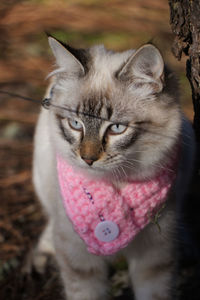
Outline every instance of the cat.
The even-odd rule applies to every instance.
[[[37,253],[51,253],[55,255],[59,266],[67,300],[89,300],[108,299],[109,289],[107,264],[119,254],[124,256],[128,263],[130,277],[136,300],[171,300],[171,288],[175,262],[175,244],[178,207],[183,199],[188,187],[192,171],[194,152],[194,137],[191,125],[180,110],[178,84],[174,75],[165,65],[160,51],[153,44],[145,44],[137,50],[128,50],[120,53],[107,50],[102,45],[94,46],[88,49],[75,49],[49,36],[49,44],[55,57],[57,68],[50,73],[51,81],[46,93],[49,109],[42,108],[37,125],[34,140],[33,179],[36,192],[48,216],[48,224],[39,241]]]

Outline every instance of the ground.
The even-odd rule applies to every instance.
[[[41,100],[47,83],[44,78],[52,70],[53,58],[49,50],[45,32],[49,32],[56,37],[75,46],[87,47],[97,43],[103,43],[109,48],[116,50],[138,47],[142,44],[152,40],[162,51],[165,57],[180,79],[182,94],[182,105],[188,117],[192,119],[191,95],[189,85],[184,75],[185,61],[177,62],[171,53],[170,49],[173,38],[171,34],[169,22],[169,11],[167,2],[157,0],[115,1],[80,0],[72,1],[41,1],[37,0],[27,1],[13,1],[3,0],[0,5],[0,90],[8,91]],[[39,105],[0,93],[0,188],[1,192],[0,215],[0,299],[16,300],[21,299],[28,300],[63,299],[59,275],[55,262],[50,257],[44,274],[40,274],[34,269],[28,274],[23,272],[23,267],[45,224],[45,218],[40,206],[34,194],[31,178],[32,150],[34,129],[39,111]],[[193,216],[189,215],[188,219],[191,226],[191,239],[187,241],[188,251],[181,248],[183,254],[181,260],[177,261],[180,271],[176,283],[178,299],[200,300],[199,284],[197,278],[199,278],[199,243],[198,235],[199,231],[198,220],[198,208],[196,204],[199,197],[198,183],[193,185],[190,194],[190,200],[194,205]],[[119,260],[111,269],[112,290],[111,291],[111,299],[131,299],[130,289],[126,286],[126,267],[123,260]],[[187,211],[191,211],[189,205]]]

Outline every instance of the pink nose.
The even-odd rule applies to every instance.
[[[84,160],[88,165],[92,165],[94,161],[95,160],[89,159],[84,159]]]
[[[90,166],[94,163],[93,162],[97,160],[97,159],[92,157],[88,158],[83,156],[80,157]]]

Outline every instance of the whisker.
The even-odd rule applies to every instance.
[[[128,163],[129,161],[129,163],[134,162],[141,163],[141,160],[130,158],[129,159],[125,161]]]
[[[158,163],[153,163],[155,164],[151,166],[154,167],[155,167],[159,169],[168,170],[170,172],[174,172],[174,170],[168,166],[165,165],[160,162]],[[130,167],[131,166],[135,167],[135,166],[134,162],[141,163],[141,161],[134,159],[128,159],[130,160],[126,160],[125,162],[127,165],[128,163]],[[127,166],[128,168],[128,165]]]
[[[127,177],[127,175],[123,167],[123,166],[120,165],[120,169],[121,169],[123,173],[125,178]]]
[[[114,176],[115,181],[118,183],[120,182],[119,177],[118,178],[119,172],[117,175],[117,169],[112,169],[111,171]]]
[[[119,170],[119,166],[115,169],[118,175],[118,179],[120,179],[117,181],[121,182],[123,178],[121,171]]]
[[[132,165],[124,164],[123,166],[128,169],[132,170],[134,166]]]

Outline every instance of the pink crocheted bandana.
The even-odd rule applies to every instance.
[[[88,251],[97,255],[111,255],[123,248],[127,246],[130,242],[148,223],[152,221],[156,214],[162,207],[166,199],[175,178],[175,171],[168,167],[164,169],[156,176],[150,180],[146,181],[136,181],[128,183],[124,188],[118,190],[111,184],[107,182],[88,179],[82,174],[74,170],[63,158],[57,155],[57,168],[59,184],[64,206],[67,214],[72,223],[75,230],[86,243]]]

